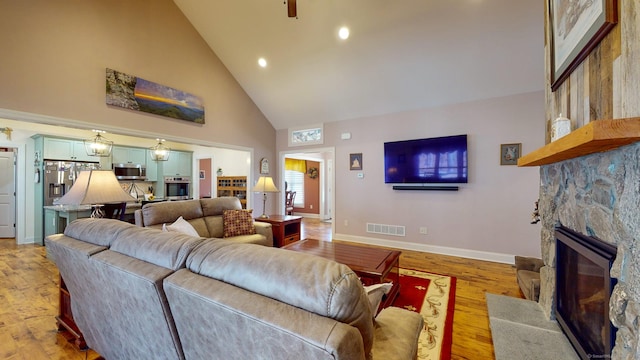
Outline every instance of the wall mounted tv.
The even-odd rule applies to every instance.
[[[468,183],[467,139],[467,135],[450,136],[390,142],[384,142],[385,183],[396,184],[443,184]]]

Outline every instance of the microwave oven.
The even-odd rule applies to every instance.
[[[146,169],[144,165],[127,163],[125,164],[113,164],[112,167],[116,177],[119,180],[146,180]]]

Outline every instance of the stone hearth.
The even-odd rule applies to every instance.
[[[612,276],[618,280],[609,305],[612,323],[618,328],[615,347],[612,354],[613,359],[640,359],[640,261],[640,208],[640,142],[606,152],[593,154],[548,165],[540,166],[541,184],[539,205],[542,223],[541,238],[542,256],[546,266],[541,269],[541,290],[539,302],[548,319],[555,319],[555,245],[554,228],[559,223],[574,230],[616,245],[618,249],[617,257],[612,269]]]

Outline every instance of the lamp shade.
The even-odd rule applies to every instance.
[[[91,205],[122,202],[131,202],[137,200],[123,190],[113,172],[108,170],[89,170],[80,172],[77,179],[69,191],[57,201],[58,204],[69,205]]]
[[[252,191],[257,192],[277,192],[279,191],[276,187],[273,181],[272,177],[265,176],[267,177],[259,177],[259,178],[256,184],[253,188]]]

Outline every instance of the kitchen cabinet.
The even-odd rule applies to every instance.
[[[100,157],[91,156],[86,153],[83,140],[77,140],[54,138],[44,138],[43,159],[58,160],[93,162],[100,162]]]
[[[146,149],[146,154],[145,156],[146,160],[146,171],[147,181],[151,181],[154,182],[158,180],[158,162],[153,160],[152,161],[151,150]]]
[[[162,162],[162,172],[163,176],[192,176],[192,153],[190,152],[178,151],[172,150],[169,157],[168,161]]]
[[[145,165],[147,157],[147,150],[143,148],[128,147],[120,146],[112,146],[112,164],[136,164]]]

